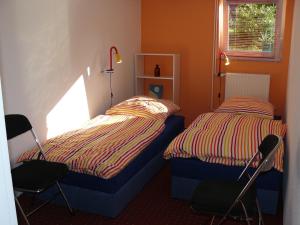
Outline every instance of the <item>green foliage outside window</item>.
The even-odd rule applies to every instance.
[[[274,47],[275,33],[276,9],[276,4],[252,4],[247,4],[229,5],[229,46],[229,50],[238,51],[245,51],[268,52],[272,52]]]

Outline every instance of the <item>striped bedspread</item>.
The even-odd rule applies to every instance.
[[[244,166],[257,151],[257,148],[265,136],[269,134],[274,134],[284,137],[286,130],[286,126],[279,121],[244,115],[240,115],[229,113],[206,113],[197,117],[195,121],[182,133],[173,140],[165,151],[164,156],[167,159],[174,157],[190,158],[194,157],[207,162],[214,163],[218,163],[228,165]],[[284,146],[282,142],[275,156],[274,168],[279,171],[283,171],[283,160]],[[257,166],[258,161],[256,161],[253,166]]]
[[[138,117],[119,115],[100,115],[90,121],[80,129],[72,131],[48,140],[43,145],[47,160],[52,161],[66,163],[72,171],[93,175],[108,179],[116,175],[148,145],[164,130],[164,120],[152,120]],[[37,149],[34,149],[21,155],[18,160],[19,162],[37,157]]]

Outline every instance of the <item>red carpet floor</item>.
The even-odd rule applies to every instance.
[[[207,224],[209,217],[202,215],[194,214],[189,208],[187,202],[170,198],[170,168],[167,166],[158,174],[145,186],[143,190],[128,206],[118,217],[114,219],[106,218],[102,216],[78,211],[72,217],[68,212],[66,208],[52,204],[46,206],[33,215],[29,218],[31,225],[194,225]],[[265,225],[282,225],[282,212],[280,212],[275,216],[264,215]],[[231,225],[244,224],[246,223],[229,220],[223,225]],[[21,203],[25,206],[29,204],[29,200],[25,197],[21,197]],[[19,214],[19,224],[26,224]]]

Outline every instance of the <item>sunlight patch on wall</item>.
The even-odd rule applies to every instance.
[[[87,99],[84,81],[83,74],[79,78],[47,115],[47,126],[48,130],[47,135],[47,139],[54,137],[65,132],[79,128],[83,123],[90,119]]]

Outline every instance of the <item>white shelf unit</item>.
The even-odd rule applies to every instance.
[[[144,90],[145,79],[160,80],[168,80],[173,83],[172,84],[172,99],[171,99],[174,103],[179,105],[179,99],[180,77],[180,55],[178,54],[169,54],[149,53],[139,53],[135,55],[135,72],[134,76],[135,84],[135,95],[144,95]],[[172,73],[170,74],[162,74],[158,77],[153,76],[155,75],[149,74],[145,74],[145,57],[153,57],[155,60],[155,57],[171,57],[172,59]],[[153,70],[154,72],[154,67]]]

